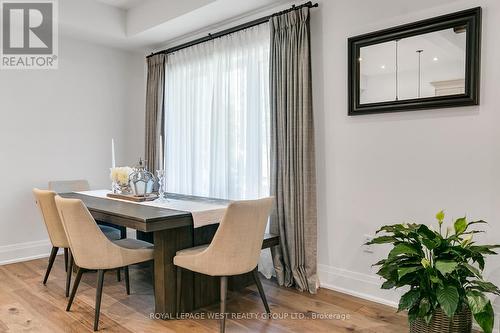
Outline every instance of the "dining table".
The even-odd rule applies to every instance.
[[[219,284],[217,278],[187,271],[183,275],[181,298],[181,309],[176,309],[176,270],[173,259],[177,251],[210,243],[217,230],[220,221],[221,211],[231,202],[226,200],[193,196],[171,193],[167,193],[167,201],[171,200],[181,205],[156,205],[150,202],[139,203],[116,199],[102,195],[107,191],[72,192],[59,194],[63,197],[81,199],[96,221],[136,230],[137,238],[154,244],[154,287],[155,317],[164,319],[175,318],[176,314],[182,312],[188,312],[219,302]],[[240,290],[253,282],[251,272],[234,277],[229,280],[229,288],[233,290]],[[188,207],[191,203],[207,209],[214,207],[212,216],[208,214],[213,220],[206,220],[200,226],[198,212],[177,209],[177,207]],[[262,249],[269,248],[279,245],[279,235],[265,234]]]

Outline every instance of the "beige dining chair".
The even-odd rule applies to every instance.
[[[53,191],[59,194],[62,193],[89,191],[90,187],[88,180],[58,180],[56,181],[48,181],[48,188]],[[102,231],[112,240],[116,240],[126,238],[126,230],[124,227],[116,226],[112,226],[103,222],[98,221],[98,224]]]
[[[274,199],[269,197],[264,199],[232,202],[228,207],[211,244],[182,250],[177,252],[173,262],[177,267],[177,311],[180,312],[182,283],[182,270],[185,269],[206,275],[220,277],[220,311],[222,315],[220,322],[220,332],[225,332],[225,321],[227,286],[227,277],[247,273],[251,271],[267,313],[271,313],[256,269],[260,255],[265,229]]]
[[[49,190],[41,190],[34,187],[33,192],[35,200],[44,221],[52,246],[51,252],[49,257],[49,261],[43,282],[44,286],[45,285],[52,269],[55,259],[60,248],[64,249],[64,259],[65,271],[67,272],[66,291],[66,297],[68,297],[71,280],[73,262],[69,248],[60,218],[56,207],[54,198],[57,194],[56,192]],[[99,226],[108,239],[117,240],[121,238],[118,230],[114,228],[106,226]],[[85,182],[87,187],[89,182],[83,181],[76,181],[77,186],[72,188],[80,188],[78,187]],[[121,282],[121,276],[119,268],[117,271],[117,280]],[[73,186],[72,181],[65,181],[67,186]]]
[[[59,194],[62,193],[89,191],[90,189],[90,185],[88,181],[83,179],[78,180],[53,180],[48,182],[48,188],[53,191]],[[102,232],[111,240],[117,240],[121,239],[126,238],[126,228],[124,227],[109,224],[101,221],[97,221],[97,223]],[[121,281],[121,277],[120,268],[116,272],[118,281]],[[68,257],[67,250],[65,248],[65,257]]]
[[[66,297],[69,297],[69,291],[70,285],[72,260],[67,256],[70,256],[68,249],[69,248],[69,244],[59,217],[54,198],[57,194],[52,191],[42,190],[35,188],[32,191],[38,207],[44,221],[52,246],[51,253],[49,257],[49,261],[45,275],[42,283],[45,285],[50,274],[55,259],[59,249],[64,249],[64,255],[65,269],[67,273],[66,286]]]
[[[127,289],[127,294],[130,294],[130,289],[128,269],[129,265],[145,262],[153,259],[153,245],[149,243],[133,239],[123,239],[115,241],[110,241],[101,231],[90,213],[81,200],[77,199],[67,199],[56,195],[55,200],[58,210],[77,270],[77,274],[73,286],[66,310],[70,311],[71,306],[78,288],[83,272],[91,270],[97,270],[98,274],[96,294],[95,308],[94,331],[97,331],[98,327],[104,277],[105,271],[120,268],[124,268],[125,272],[125,278]]]

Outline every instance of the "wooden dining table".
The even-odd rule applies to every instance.
[[[173,261],[176,252],[183,249],[210,243],[217,229],[218,224],[213,224],[194,229],[192,216],[190,212],[168,209],[107,198],[97,197],[79,193],[73,192],[60,194],[62,197],[80,199],[87,207],[94,218],[98,221],[113,225],[134,229],[138,232],[136,238],[154,243],[154,285],[155,313],[161,315],[156,317],[167,319],[174,318],[177,312],[188,312],[219,301],[219,286],[217,278],[186,271],[183,275],[181,309],[176,309],[176,271]],[[233,290],[241,289],[252,282],[251,273],[232,278],[229,282],[229,288]],[[201,200],[207,202],[222,204],[228,204],[225,200],[198,197],[169,193],[168,197],[180,200]],[[262,249],[279,245],[279,236],[266,234],[263,243]]]

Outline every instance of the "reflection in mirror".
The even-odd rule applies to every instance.
[[[361,47],[358,60],[360,65],[360,83],[359,87],[360,104],[414,99],[439,96],[465,94],[466,44],[466,29],[464,25],[452,28],[428,33],[392,41]]]

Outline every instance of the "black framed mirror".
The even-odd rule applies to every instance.
[[[475,105],[479,105],[480,76],[481,7],[467,10],[391,28],[354,37],[348,39],[348,81],[349,115],[358,115],[365,114]]]

